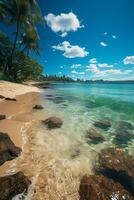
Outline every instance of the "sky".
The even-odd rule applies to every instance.
[[[134,79],[134,0],[59,0],[37,0],[39,4],[45,20],[45,27],[39,26],[37,27],[40,35],[41,55],[40,57],[34,56],[44,68],[44,74],[61,76],[66,75],[71,77],[74,79],[78,78],[85,79],[96,79],[115,80]]]

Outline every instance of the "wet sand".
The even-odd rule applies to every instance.
[[[23,136],[24,128],[26,131],[26,126],[28,130],[28,125],[30,125],[31,121],[31,114],[33,106],[38,102],[38,97],[39,93],[37,93],[38,89],[38,88],[26,86],[20,84],[16,84],[3,81],[1,81],[0,84],[0,95],[4,96],[5,98],[7,97],[16,98],[16,101],[7,100],[3,99],[0,100],[0,114],[6,115],[6,119],[2,120],[0,120],[0,132],[7,133],[15,145],[22,148],[22,152],[24,148],[24,140]],[[0,176],[4,175],[5,174],[9,171],[10,171],[10,167],[14,165],[16,159],[14,160],[5,162],[1,167],[0,165]],[[35,92],[29,92],[30,90],[33,91],[35,90]],[[17,95],[20,94],[22,95]]]

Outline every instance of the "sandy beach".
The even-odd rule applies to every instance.
[[[0,81],[0,93],[4,98],[1,98],[0,103],[0,114],[2,115],[6,115],[6,119],[2,120],[0,120],[0,132],[7,133],[15,145],[19,147],[23,148],[23,143],[22,132],[23,128],[26,123],[30,122],[30,112],[32,111],[32,107],[38,102],[38,95],[41,91],[36,87],[30,86],[28,86],[21,84],[12,83],[4,81]],[[14,163],[14,160],[10,161],[8,161],[3,164],[0,168],[0,174],[1,176],[5,174],[7,170],[9,170],[11,165]],[[6,100],[5,98],[14,98],[16,99],[16,101],[12,100]]]

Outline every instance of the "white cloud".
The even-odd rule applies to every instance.
[[[109,65],[106,63],[99,63],[98,66],[102,68],[112,68],[113,66],[114,65]]]
[[[70,67],[73,69],[74,68],[79,68],[83,65],[79,64],[74,64]]]
[[[72,74],[77,74],[79,73],[75,70],[71,71]]]
[[[93,58],[88,61],[91,63],[97,63],[97,59],[95,58]]]
[[[86,48],[81,48],[80,46],[76,45],[72,45],[67,41],[65,41],[60,44],[56,46],[52,46],[53,49],[56,50],[62,51],[64,52],[63,55],[64,57],[69,58],[84,57],[88,55],[89,53],[84,49]]]
[[[124,64],[134,64],[134,56],[128,56],[123,60]]]
[[[78,30],[78,29],[83,27],[85,26],[81,25],[79,20],[76,15],[72,12],[68,12],[70,13],[62,13],[59,15],[55,15],[51,13],[50,13],[46,16],[44,17],[47,23],[47,24],[52,30],[53,31],[57,33],[61,33],[61,36],[64,37],[68,34],[68,32],[72,31],[74,32]]]
[[[108,35],[108,33],[106,32],[104,32],[104,35]]]
[[[80,75],[85,75],[85,72],[79,72]]]
[[[104,47],[109,46],[104,42],[100,42],[100,45]]]
[[[117,36],[116,35],[112,35],[113,40],[114,39],[117,39]]]
[[[111,75],[123,75],[128,74],[132,72],[132,70],[126,70],[114,69],[100,70],[97,66],[96,64],[90,64],[86,70],[84,71],[89,71],[93,73],[93,75],[94,73],[96,77],[101,77]]]
[[[62,72],[58,72],[58,74],[62,74]]]

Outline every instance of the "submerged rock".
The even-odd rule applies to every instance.
[[[118,183],[114,181],[113,180],[101,175],[96,175],[86,176],[86,175],[82,178],[79,190],[80,200],[134,200],[134,198],[125,190],[123,186]]]
[[[100,172],[104,175],[117,181],[125,187],[130,193],[134,195],[134,157],[130,155],[125,154],[123,150],[119,149],[109,148],[102,150],[99,156],[99,172]]]
[[[0,120],[6,119],[6,115],[4,115],[0,114]]]
[[[51,84],[49,83],[37,83],[33,85],[35,86],[42,89],[49,89]]]
[[[57,117],[51,117],[47,119],[42,121],[42,123],[46,125],[48,129],[60,128],[62,126],[63,122],[61,118]]]
[[[19,172],[13,175],[10,175],[2,177],[0,177],[0,199],[3,200],[10,200],[15,196],[22,193],[27,194],[28,187],[30,186],[31,182],[23,173],[24,172]]]
[[[121,130],[125,130],[123,129],[127,130],[128,129],[133,130],[134,128],[134,126],[129,122],[123,121],[119,121],[118,124],[117,128]]]
[[[56,96],[53,100],[54,103],[59,104],[66,102],[65,101],[65,99],[64,98],[60,96]]]
[[[54,95],[45,95],[45,97],[49,97],[47,98],[52,97],[54,98]]]
[[[123,129],[121,130],[117,130],[114,137],[113,142],[113,143],[119,147],[125,147],[129,144],[127,143],[130,142],[133,138],[134,140],[134,134],[128,130]]]
[[[86,138],[90,139],[92,143],[96,144],[101,142],[105,141],[105,139],[103,135],[96,129],[92,127],[88,129],[86,134]]]
[[[21,152],[21,148],[15,146],[13,142],[12,142],[10,138],[6,133],[1,133],[0,131],[0,165],[1,165],[5,162],[9,160],[11,160],[17,157]]]
[[[44,109],[44,107],[40,105],[36,105],[32,108],[35,109],[40,109],[38,110],[43,109]]]
[[[111,126],[111,122],[107,119],[105,120],[100,120],[94,123],[94,126],[98,127],[105,130],[109,129]]]
[[[125,121],[119,121],[116,128],[115,135],[113,139],[113,143],[117,145],[119,147],[126,147],[131,140],[134,139],[134,135],[132,131],[133,127],[134,126],[130,123]]]
[[[6,97],[5,100],[12,101],[16,101],[16,98],[14,98]]]

